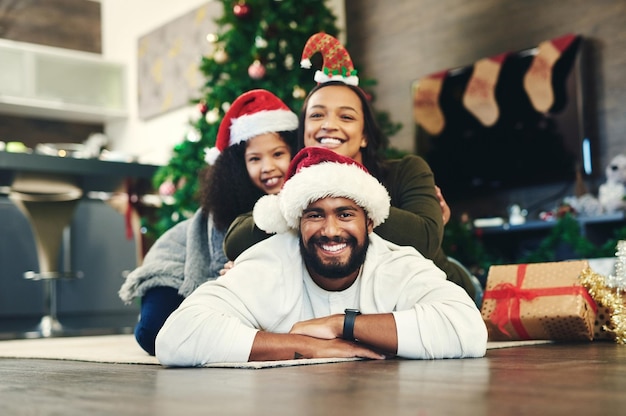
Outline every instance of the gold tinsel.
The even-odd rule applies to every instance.
[[[626,308],[622,296],[618,294],[616,290],[608,287],[606,283],[606,277],[597,273],[593,272],[590,268],[586,268],[581,274],[580,278],[583,286],[587,289],[590,295],[598,305],[608,308],[611,314],[610,321],[610,325],[604,325],[603,328],[605,331],[613,333],[618,344],[626,344]]]

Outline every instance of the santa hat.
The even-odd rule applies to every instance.
[[[359,80],[357,76],[357,72],[354,68],[350,56],[344,46],[334,37],[323,32],[319,32],[308,39],[305,45],[300,63],[301,67],[309,69],[312,65],[310,59],[316,52],[321,52],[323,57],[323,68],[315,73],[314,80],[320,83],[331,81],[341,81],[350,85],[358,86]]]
[[[389,214],[390,198],[386,188],[360,164],[352,159],[338,154],[331,150],[319,147],[308,147],[301,150],[290,163],[282,189],[278,194],[265,195],[258,200],[253,210],[253,217],[257,226],[268,233],[281,233],[298,229],[303,210],[311,203],[326,197],[340,197],[350,199],[363,208],[375,227],[383,223]]]
[[[298,116],[289,109],[287,105],[276,96],[267,90],[255,89],[241,95],[234,101],[225,115],[219,127],[215,147],[205,150],[205,162],[213,164],[221,152],[229,146],[242,142],[264,133],[297,130],[298,122]]]

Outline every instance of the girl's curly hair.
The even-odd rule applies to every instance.
[[[249,176],[244,159],[247,141],[227,147],[212,165],[205,168],[200,172],[200,203],[204,215],[212,214],[215,227],[225,231],[237,216],[252,211],[255,203],[262,196],[266,194],[254,185]],[[286,131],[277,133],[285,143],[289,146],[292,158],[296,149],[296,131]]]

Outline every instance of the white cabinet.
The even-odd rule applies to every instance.
[[[0,39],[0,113],[31,117],[83,122],[104,122],[111,120],[127,117],[125,78],[125,68],[123,64],[107,61],[97,54],[31,44]]]

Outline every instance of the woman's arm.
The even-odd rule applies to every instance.
[[[378,235],[399,245],[406,245],[413,246],[426,257],[432,259],[440,252],[443,235],[443,221],[442,208],[436,193],[434,176],[428,164],[419,156],[409,155],[398,161],[389,161],[389,168],[384,183],[390,193],[392,205],[389,218],[374,230]]]
[[[234,260],[245,250],[255,244],[271,236],[271,234],[267,234],[256,226],[251,212],[239,216],[234,220],[227,230],[224,241],[224,251],[229,260]]]

